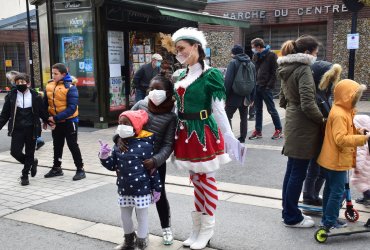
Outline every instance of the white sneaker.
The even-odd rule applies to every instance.
[[[301,228],[309,228],[314,226],[315,224],[313,220],[307,219],[304,216],[304,219],[300,222],[296,224],[292,225],[289,225],[284,223],[284,224],[286,227]]]
[[[163,230],[163,244],[166,245],[171,245],[173,242],[173,235],[170,227],[166,228],[161,229]]]
[[[304,214],[302,214],[303,217],[308,220],[313,220],[311,216],[308,216]]]

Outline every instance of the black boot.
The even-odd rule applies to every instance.
[[[135,248],[135,243],[136,235],[134,231],[133,233],[129,234],[125,234],[124,237],[125,239],[123,244],[121,248],[119,249],[122,250],[134,250]]]
[[[137,238],[136,243],[137,249],[140,250],[144,250],[148,245],[147,238]]]
[[[63,172],[61,167],[52,167],[52,168],[48,173],[44,175],[45,178],[49,178],[59,176],[63,176],[64,173]]]
[[[34,162],[31,167],[31,172],[30,170],[31,174],[31,177],[35,177],[37,172],[38,160],[36,157],[34,160]]]
[[[79,169],[76,171],[76,173],[73,178],[74,181],[80,180],[86,178],[86,176],[85,172],[83,168]]]
[[[29,185],[29,180],[28,175],[22,175],[20,178],[20,184],[23,186]]]

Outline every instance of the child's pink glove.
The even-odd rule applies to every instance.
[[[111,149],[108,145],[108,144],[103,143],[102,140],[99,140],[100,146],[99,158],[102,159],[106,159],[108,158],[111,151]]]
[[[158,192],[154,190],[152,190],[152,202],[155,203],[159,201],[161,194],[161,192]]]

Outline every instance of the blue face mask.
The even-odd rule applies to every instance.
[[[160,68],[159,67],[161,66],[161,62],[159,61],[156,62],[156,67]]]

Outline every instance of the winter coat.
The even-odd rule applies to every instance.
[[[49,114],[54,117],[55,122],[62,122],[68,119],[78,122],[78,92],[77,87],[72,84],[73,80],[68,73],[62,80],[57,83],[51,79],[46,86],[44,98],[44,102],[48,110]]]
[[[370,189],[370,157],[369,146],[367,142],[364,146],[357,147],[356,167],[351,177],[351,183],[358,191],[362,193]],[[354,119],[354,123],[357,128],[364,128],[370,132],[370,117],[366,115],[355,115]]]
[[[129,138],[127,140],[128,152],[121,152],[116,144],[114,147],[111,155],[106,159],[101,159],[101,164],[108,170],[117,172],[117,179],[116,184],[118,187],[118,194],[121,196],[128,195],[137,196],[150,194],[153,189],[158,192],[161,192],[161,184],[158,171],[155,171],[151,177],[143,164],[143,161],[152,157],[153,153],[153,149],[154,137],[153,133],[143,130],[142,130],[137,137]]]
[[[361,91],[361,88],[359,84],[351,80],[346,79],[339,82],[334,89],[334,104],[330,112],[326,125],[324,141],[321,152],[317,161],[319,165],[325,168],[336,171],[345,171],[350,169],[356,165],[356,146],[363,146],[367,141],[365,136],[359,134],[354,125],[353,122],[355,111],[353,107],[353,102]]]
[[[18,91],[14,88],[5,96],[5,100],[3,108],[0,115],[0,130],[8,121],[8,136],[12,136],[13,131],[14,127],[14,123],[16,119],[17,106],[17,95]],[[37,138],[40,133],[41,129],[41,125],[40,118],[46,123],[49,116],[43,104],[42,99],[37,92],[32,89],[28,89],[31,93],[32,99],[33,127],[33,135],[35,139]]]
[[[135,74],[133,78],[133,83],[136,89],[141,89],[139,90],[145,91],[148,89],[151,79],[160,73],[160,67],[156,67],[154,68],[152,67],[152,63],[148,63],[148,64],[143,65]]]
[[[229,106],[238,107],[242,106],[245,99],[247,99],[247,103],[251,103],[254,99],[255,91],[255,87],[250,96],[246,97],[241,96],[234,92],[232,88],[234,81],[235,77],[242,62],[248,63],[252,63],[249,57],[245,54],[237,54],[239,55],[235,55],[228,65],[225,77],[226,101],[226,105]]]
[[[253,61],[255,62],[256,70],[256,81],[257,85],[264,87],[268,89],[274,89],[276,84],[276,80],[277,60],[277,56],[274,52],[270,51],[270,47],[268,45],[263,52],[255,54],[253,57]]]
[[[144,110],[148,113],[149,117],[148,122],[144,125],[144,129],[148,131],[153,132],[155,136],[153,161],[154,160],[155,167],[159,167],[164,164],[169,157],[173,151],[174,138],[175,134],[176,122],[177,118],[176,114],[172,112],[168,113],[164,113],[156,114],[150,112],[148,108],[148,98],[146,97],[145,99],[138,102],[133,106],[131,110]]]
[[[320,145],[320,131],[323,121],[323,117],[316,103],[315,95],[316,93],[311,67],[314,57],[310,55],[300,53],[298,54],[291,54],[278,59],[279,68],[278,69],[278,76],[281,80],[280,103],[280,107],[286,108],[285,133],[285,142],[283,152],[286,156],[299,159],[310,159],[317,155]]]

